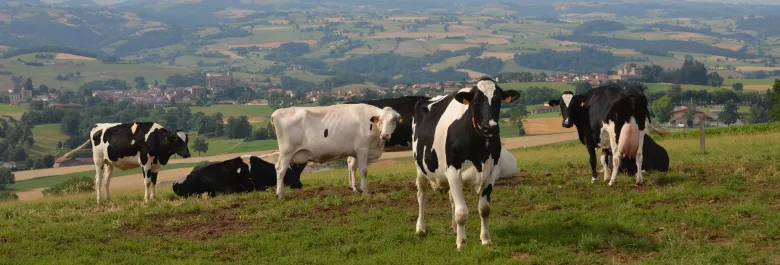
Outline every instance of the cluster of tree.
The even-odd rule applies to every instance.
[[[217,51],[209,51],[205,52],[202,52],[195,54],[196,56],[210,58],[230,58],[230,56]]]
[[[127,82],[125,80],[117,79],[111,79],[101,80],[97,80],[91,81],[82,85],[79,89],[82,90],[96,91],[105,90],[127,90],[128,88]]]
[[[203,86],[206,84],[206,78],[205,73],[197,71],[186,75],[178,74],[172,75],[167,77],[165,81],[166,84],[176,87]]]
[[[683,84],[710,85],[714,87],[720,87],[723,83],[725,79],[716,72],[708,73],[706,66],[702,63],[693,59],[692,57],[687,56],[681,67],[682,68],[666,70],[662,67],[658,65],[645,65],[642,72],[641,81],[649,83],[666,82],[668,83]]]
[[[771,71],[765,71],[745,72],[743,73],[746,79],[762,79],[769,78],[775,76],[780,76],[780,70],[775,70]]]
[[[210,62],[206,62],[201,60],[198,60],[196,63],[198,67],[215,67],[220,66],[229,65],[229,63],[225,61]]]
[[[266,123],[266,126],[257,128],[257,129],[253,131],[252,135],[252,139],[255,140],[261,140],[276,139],[276,135],[272,124],[269,122],[270,123]]]
[[[740,16],[738,19],[736,24],[738,29],[747,30],[753,30],[760,33],[765,36],[780,36],[780,30],[777,26],[780,22],[780,16],[774,15],[761,17],[759,18],[751,15],[748,19],[744,19]]]
[[[244,139],[252,137],[252,127],[248,120],[248,117],[243,115],[238,117],[229,117],[227,123],[224,128],[225,134],[229,139]]]
[[[394,53],[372,54],[350,58],[350,59],[338,62],[333,65],[329,74],[360,74],[369,79],[382,79],[386,82],[403,83],[409,83],[426,82],[446,80],[458,80],[468,78],[467,74],[450,69],[434,72],[422,70],[422,68],[434,63],[440,62],[452,57],[464,55],[471,57],[477,57],[483,52],[483,48],[469,48],[464,50],[452,51],[438,51],[432,54],[419,57],[402,56]]]
[[[516,83],[523,82],[544,82],[548,76],[545,72],[540,72],[535,74],[530,72],[503,72],[498,74],[495,78],[500,82]]]
[[[72,78],[82,77],[81,76],[80,70],[76,72],[72,72],[65,75],[59,74],[57,75],[56,79],[59,81],[66,81],[71,79]]]
[[[35,58],[38,59],[53,59],[57,56],[55,54],[37,53],[36,55],[35,53]]]
[[[742,52],[717,47],[706,44],[695,42],[675,40],[650,40],[630,39],[614,38],[602,36],[586,35],[558,35],[551,38],[563,41],[569,41],[599,45],[622,49],[651,50],[657,51],[663,53],[667,53],[672,51],[709,54],[734,58],[743,59],[753,57]]]
[[[578,35],[595,33],[596,32],[609,32],[622,30],[626,28],[624,24],[619,22],[606,20],[594,20],[588,21],[583,23],[573,30],[572,34]]]
[[[458,63],[457,68],[467,69],[483,73],[490,75],[494,75],[498,73],[503,68],[504,64],[502,60],[495,57],[481,58],[473,57],[462,62]]]
[[[610,52],[587,47],[582,47],[579,51],[561,52],[549,49],[543,49],[538,53],[531,53],[515,54],[514,59],[517,64],[521,66],[538,69],[554,71],[580,73],[605,72],[611,71],[614,66],[621,62],[620,58],[615,56]]]
[[[278,58],[295,57],[300,56],[310,52],[311,50],[309,44],[300,42],[288,42],[286,43],[282,43],[279,47],[274,49],[272,53],[267,54],[263,59],[270,60],[278,60],[274,58]]]
[[[248,55],[249,52],[255,52],[260,51],[260,47],[256,46],[251,46],[249,47],[233,47],[228,49],[231,51],[232,51],[241,56],[245,56]]]
[[[0,23],[0,41],[4,45],[15,47],[36,47],[56,44],[66,47],[70,47],[88,50],[97,50],[105,40],[121,34],[114,32],[98,32],[88,27],[73,27],[51,19],[45,12],[36,11],[32,11],[33,16],[16,18],[9,22],[5,23]]]
[[[323,59],[328,58],[339,58],[344,56],[348,51],[365,46],[365,42],[361,40],[357,39],[348,39],[347,41],[340,43],[330,50],[327,56],[323,56]]]
[[[218,33],[209,34],[201,38],[206,40],[226,38],[243,37],[250,36],[251,32],[241,28],[237,27],[226,26],[222,25]]]

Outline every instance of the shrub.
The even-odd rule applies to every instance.
[[[95,185],[94,178],[89,176],[82,176],[78,177],[73,177],[64,182],[45,189],[42,193],[45,196],[60,196],[67,195],[84,193],[88,193],[94,191]]]
[[[0,191],[0,202],[5,201],[14,201],[18,200],[18,197],[16,193],[12,192],[4,191]]]

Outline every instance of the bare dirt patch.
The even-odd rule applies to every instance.
[[[744,90],[761,91],[763,91],[762,92],[772,88],[772,85],[768,84],[750,84],[748,85],[743,85]]]
[[[172,213],[158,214],[145,217],[142,225],[136,224],[123,227],[119,229],[127,233],[145,236],[176,238],[184,238],[192,240],[203,241],[211,240],[219,238],[228,233],[237,233],[250,231],[252,227],[252,223],[240,217],[236,208],[241,205],[235,204],[229,207],[190,213]]]
[[[56,55],[55,59],[64,60],[95,60],[97,59],[93,58],[64,53],[60,53]]]
[[[480,58],[484,58],[495,57],[499,59],[504,60],[513,59],[514,57],[514,53],[510,53],[492,52],[483,52],[481,56],[478,57]]]
[[[470,78],[479,78],[486,75],[486,74],[478,72],[472,70],[464,69],[457,69],[456,71],[464,72],[468,74]]]
[[[504,44],[508,43],[507,39],[503,38],[480,38],[476,39],[467,39],[466,42],[473,43],[478,43],[497,44]]]
[[[218,51],[221,53],[230,56],[231,59],[245,59],[245,57],[239,55],[234,52],[230,51]]]
[[[713,45],[720,48],[728,49],[731,50],[736,51],[742,48],[743,44],[737,43],[721,43]]]
[[[341,17],[327,17],[329,18],[324,18],[325,21],[332,22],[337,22],[345,20],[345,18]]]
[[[762,71],[769,71],[780,70],[780,67],[775,67],[757,66],[736,66],[737,70],[745,72]]]
[[[557,133],[572,132],[576,132],[576,128],[565,128],[561,126],[561,117],[553,117],[551,118],[543,118],[527,119],[522,121],[528,134],[546,134]]]
[[[289,21],[287,20],[282,19],[280,20],[269,20],[269,23],[278,25],[285,25],[289,24]]]

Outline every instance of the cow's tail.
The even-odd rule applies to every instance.
[[[77,152],[83,149],[91,142],[89,138],[85,143],[73,150],[63,155],[60,159],[68,158]]]

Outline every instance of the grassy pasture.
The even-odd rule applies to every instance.
[[[4,116],[8,116],[12,117],[17,120],[21,118],[22,114],[27,111],[27,108],[19,106],[4,104],[0,104],[0,119]]]
[[[63,264],[108,263],[183,263],[214,264],[227,262],[289,264],[330,264],[334,263],[367,264],[476,264],[581,264],[634,263],[657,264],[778,264],[780,259],[776,254],[780,247],[780,179],[776,173],[780,151],[776,140],[780,135],[776,130],[768,133],[749,135],[724,135],[707,138],[707,155],[699,155],[697,138],[657,139],[670,152],[672,170],[666,173],[652,172],[645,174],[646,185],[637,187],[629,177],[621,175],[616,187],[608,188],[604,183],[590,184],[586,153],[580,144],[574,143],[514,150],[519,166],[516,176],[498,182],[492,197],[490,224],[493,246],[480,246],[476,194],[466,192],[470,215],[467,225],[467,246],[461,253],[455,250],[454,235],[450,229],[451,209],[445,194],[429,192],[426,210],[429,236],[423,238],[414,234],[417,209],[413,161],[404,161],[372,166],[369,186],[372,196],[357,195],[346,188],[347,174],[344,169],[303,175],[306,188],[289,192],[285,200],[276,200],[271,191],[206,198],[178,199],[168,189],[160,188],[158,201],[143,205],[140,193],[118,193],[102,208],[96,208],[92,193],[33,202],[0,204],[0,252],[9,263]]]
[[[224,115],[225,119],[228,117],[237,117],[243,115],[247,116],[250,120],[264,118],[269,117],[273,113],[273,109],[267,105],[221,105],[213,105],[206,107],[191,107],[192,113],[200,112],[209,115],[220,112]]]
[[[503,83],[499,84],[502,89],[520,90],[524,90],[530,87],[548,87],[554,90],[561,91],[559,92],[568,91],[574,91],[575,87],[574,85],[558,82],[525,82],[521,83]]]
[[[57,123],[58,124],[54,124],[36,125],[31,129],[35,142],[34,148],[31,150],[41,155],[50,154],[54,154],[56,151],[56,146],[57,142],[62,141],[66,141],[68,138],[68,136],[60,132],[60,128],[61,124]]]

